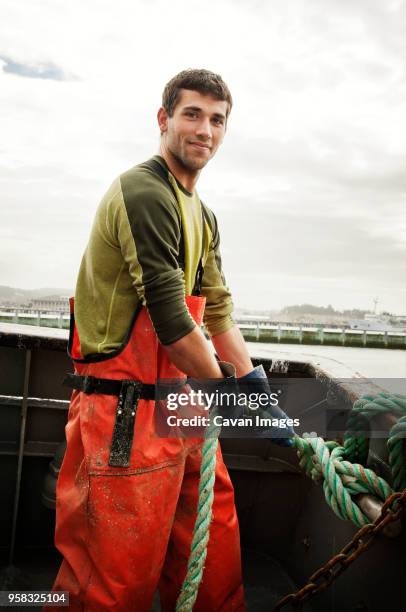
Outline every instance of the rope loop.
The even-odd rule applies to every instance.
[[[303,438],[296,435],[293,439],[293,446],[297,452],[300,466],[306,474],[316,482],[323,480],[323,489],[326,501],[338,517],[345,520],[352,520],[359,528],[371,522],[352,498],[361,493],[373,495],[384,502],[394,491],[386,481],[364,466],[367,462],[369,447],[369,422],[375,414],[390,412],[400,417],[389,433],[388,445],[389,459],[393,477],[393,486],[396,491],[406,488],[406,395],[382,393],[376,395],[364,395],[354,403],[347,425],[343,446],[335,441],[326,441],[314,434],[304,434]],[[220,428],[212,425],[207,430],[202,449],[202,462],[200,471],[199,494],[198,506],[186,576],[176,606],[176,612],[191,612],[195,603],[202,578],[207,551],[214,493],[216,457]]]

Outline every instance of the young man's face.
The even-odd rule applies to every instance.
[[[165,110],[161,108],[158,114],[158,119],[165,148],[186,170],[195,171],[201,170],[214,155],[223,140],[226,128],[226,115],[228,107],[227,101],[220,101],[195,91],[183,89],[179,100],[174,110],[172,118],[168,116]]]

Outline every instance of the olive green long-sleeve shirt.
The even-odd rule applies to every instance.
[[[196,192],[188,193],[170,173],[163,158],[155,155],[154,159],[165,172],[158,174],[141,164],[124,173],[114,181],[99,205],[79,272],[75,295],[75,318],[83,355],[107,353],[118,349],[123,341],[139,302],[146,306],[159,340],[164,344],[171,344],[190,332],[195,326],[183,299],[192,292],[200,257],[203,264],[202,294],[206,297],[205,325],[212,336],[226,331],[234,325],[231,316],[233,307],[231,297],[222,272],[219,245],[219,234],[215,216],[200,200]],[[206,212],[202,216],[202,205]],[[183,269],[179,263],[183,259]]]

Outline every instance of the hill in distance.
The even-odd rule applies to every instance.
[[[25,289],[15,288],[7,286],[0,286],[0,302],[24,303],[30,300],[56,296],[61,297],[68,297],[74,294],[73,289],[59,288],[51,288]]]

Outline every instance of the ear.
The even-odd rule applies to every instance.
[[[168,123],[168,115],[166,110],[162,107],[160,107],[157,114],[157,118],[160,131],[161,135],[162,134],[167,131]]]

